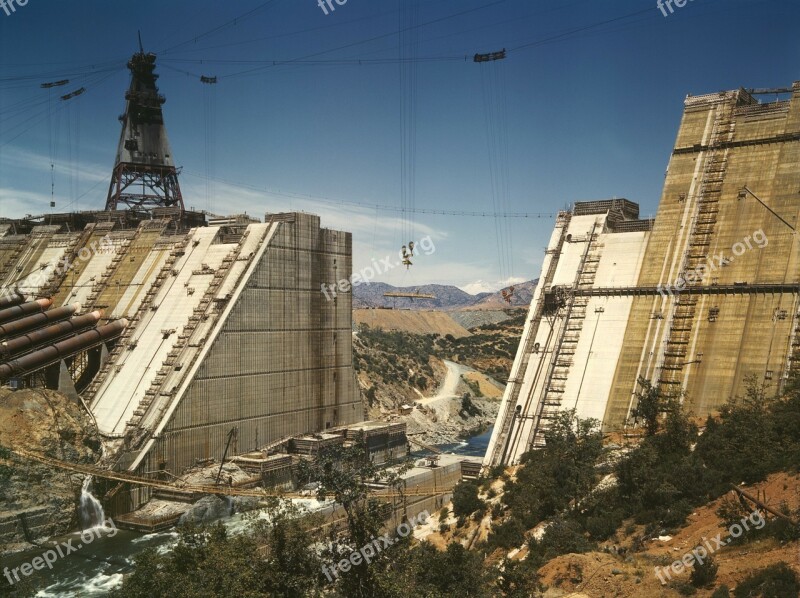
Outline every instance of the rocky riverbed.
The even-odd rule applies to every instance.
[[[427,397],[419,393],[417,399],[407,404],[413,408],[409,414],[401,414],[391,410],[385,410],[381,415],[382,420],[406,422],[409,437],[428,445],[450,444],[471,436],[479,434],[494,424],[499,408],[503,390],[503,386],[490,378],[468,367],[449,361],[443,361],[443,380],[435,394]],[[462,399],[466,395],[470,396],[468,400]]]
[[[58,392],[36,389],[13,391],[0,388],[0,447],[7,449],[26,449],[59,460],[77,463],[94,464],[100,458],[101,442],[91,419],[84,409]],[[26,533],[23,524],[8,527],[0,539],[0,552],[16,551],[32,546],[27,540],[37,540],[65,533],[79,527],[77,507],[81,493],[84,476],[55,469],[37,462],[21,459],[12,455],[0,461],[7,478],[0,486],[0,520],[26,519],[30,513],[31,522]]]

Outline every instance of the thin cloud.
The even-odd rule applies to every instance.
[[[223,201],[226,208],[223,213],[246,213],[263,219],[265,212],[305,211],[321,216],[321,226],[351,232],[364,244],[371,243],[376,231],[380,231],[381,237],[385,237],[384,233],[402,230],[404,222],[400,217],[378,212],[373,208],[348,205],[332,205],[328,202],[311,199],[277,196],[267,191],[260,191],[217,181],[214,182],[213,202],[215,206],[220,205]],[[205,201],[206,191],[204,183],[197,184],[193,182],[198,177],[193,177],[180,179],[186,207],[194,206],[198,210]],[[427,235],[439,238],[446,238],[449,233],[418,222],[415,226],[417,238]],[[385,246],[381,245],[379,253],[385,252]],[[217,212],[222,210],[212,209]]]
[[[459,286],[463,290],[471,294],[477,294],[485,292],[491,292],[493,293],[506,288],[512,285],[518,284],[526,281],[526,278],[516,277],[510,277],[504,280],[492,280],[488,281],[481,279]]]
[[[10,188],[4,188],[0,187],[0,215],[4,217],[21,217],[27,214],[38,214],[49,209],[50,195]]]
[[[50,173],[51,169],[50,157],[39,153],[17,147],[13,147],[3,150],[3,160],[4,166],[18,170],[28,170],[39,173],[45,172]],[[95,182],[102,180],[110,180],[110,167],[85,162],[75,165],[71,165],[62,158],[53,161],[53,170],[57,175],[66,176],[74,176],[84,181]]]

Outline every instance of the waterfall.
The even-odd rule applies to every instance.
[[[87,475],[84,480],[81,493],[80,502],[80,512],[81,524],[84,529],[95,527],[102,525],[105,520],[105,515],[104,510],[100,502],[93,496],[89,490],[92,481],[92,477]]]

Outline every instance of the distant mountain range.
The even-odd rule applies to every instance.
[[[527,281],[514,285],[514,291],[511,298],[511,304],[507,303],[503,298],[501,292],[489,293],[483,293],[477,301],[466,309],[497,310],[504,309],[510,307],[526,307],[530,305],[538,279],[537,280]]]
[[[537,281],[528,281],[516,285],[510,306],[502,297],[501,292],[492,293],[488,292],[472,295],[452,285],[429,284],[416,287],[397,287],[384,283],[376,282],[355,286],[353,290],[353,308],[366,308],[391,307],[422,310],[496,310],[529,305]],[[416,299],[383,297],[388,292],[406,293],[433,294],[437,299]]]

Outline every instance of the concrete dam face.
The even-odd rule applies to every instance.
[[[0,241],[0,281],[5,289],[16,289],[2,304],[25,318],[12,320],[19,334],[30,320],[32,331],[10,344],[3,358],[5,379],[25,380],[40,375],[42,384],[58,388],[88,406],[107,445],[113,467],[139,473],[165,469],[177,473],[203,459],[221,456],[229,432],[236,426],[235,451],[250,451],[285,437],[363,421],[364,414],[352,367],[351,296],[348,291],[326,301],[320,287],[351,276],[351,234],[322,228],[318,216],[298,213],[268,214],[263,223],[247,217],[209,219],[206,226],[185,225],[199,214],[166,212],[135,224],[114,218],[114,212],[54,215],[48,224],[16,222],[2,225]],[[82,341],[86,329],[97,334]]]
[[[352,298],[349,290],[327,296],[320,291],[351,277],[352,239],[349,233],[321,228],[318,216],[301,213],[266,214],[263,222],[245,215],[217,216],[185,208],[162,108],[166,100],[157,87],[156,56],[141,49],[127,62],[131,75],[105,211],[56,213],[0,221],[0,381],[14,388],[45,387],[62,391],[89,411],[105,443],[104,467],[136,473],[179,475],[188,467],[231,449],[235,454],[255,450],[294,435],[316,432],[363,421],[364,413],[352,365]],[[147,489],[132,489],[133,508],[146,498]]]
[[[606,431],[622,430],[635,406],[640,376],[658,387],[663,394],[681,397],[687,410],[697,416],[709,415],[732,398],[743,395],[749,379],[779,389],[800,364],[799,314],[800,248],[797,231],[800,213],[800,83],[795,82],[785,100],[761,104],[745,89],[687,97],[655,220],[639,220],[637,204],[624,200],[578,202],[572,210],[560,213],[547,248],[540,277],[485,461],[489,464],[516,462],[528,449],[543,445],[549,422],[562,410],[575,408],[580,417],[598,418]]]

